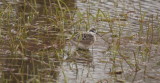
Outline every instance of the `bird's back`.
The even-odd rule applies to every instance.
[[[77,45],[80,44],[84,46],[84,49],[86,47],[87,48],[94,43],[95,39],[95,37],[92,33],[88,32],[82,32],[84,33],[80,33],[76,34],[74,38],[73,39],[74,42],[76,42]],[[74,43],[74,44],[75,44],[76,43]]]

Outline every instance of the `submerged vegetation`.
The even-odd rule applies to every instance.
[[[124,0],[121,1],[117,0],[112,1],[104,0],[61,0],[22,0],[16,1],[2,0],[0,3],[0,78],[0,82],[5,83],[65,83],[111,83],[118,83],[116,82],[124,83],[128,82],[135,83],[152,83],[160,81],[160,55],[160,45],[160,28],[159,11],[155,9],[154,12],[150,12],[150,10],[146,8],[147,6],[138,1],[137,2]],[[93,47],[89,51],[77,50],[69,42],[77,31],[87,31],[91,28],[96,28],[98,31],[97,35],[97,40]],[[144,3],[149,3],[151,2],[144,1]]]

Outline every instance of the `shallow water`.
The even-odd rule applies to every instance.
[[[28,9],[29,5],[24,6],[23,2],[15,2],[10,0],[6,0],[6,3],[12,4],[13,8],[11,19],[15,17],[23,15],[19,12],[24,12],[24,16],[21,20],[22,22],[21,26],[15,27],[10,29],[16,46],[20,46],[17,41],[25,45],[19,49],[25,50],[24,54],[20,52],[12,53],[7,49],[10,47],[9,42],[8,42],[1,41],[1,55],[6,56],[1,58],[2,63],[1,70],[1,79],[10,79],[9,83],[14,82],[15,78],[11,76],[11,74],[16,76],[19,81],[24,80],[29,82],[39,78],[41,82],[53,82],[58,81],[58,83],[121,83],[158,83],[160,80],[160,51],[159,43],[160,38],[159,29],[159,15],[160,7],[159,9],[160,2],[157,0],[96,0],[77,0],[70,5],[69,6],[69,2],[65,2],[69,7],[69,9],[73,10],[72,14],[76,14],[73,22],[79,20],[79,12],[84,13],[83,19],[88,20],[89,20],[89,23],[82,22],[78,24],[71,27],[69,23],[70,23],[70,19],[68,17],[68,12],[64,15],[69,20],[64,20],[61,17],[60,19],[61,13],[55,12],[56,8],[47,10],[44,9],[45,6],[43,2],[39,1],[37,7]],[[67,33],[71,30],[80,30],[84,31],[86,26],[90,28],[96,28],[98,31],[97,40],[91,49],[90,47],[89,51],[75,50],[75,47],[71,45],[69,41],[65,40],[66,36],[71,35]],[[2,38],[7,40],[5,41],[9,41],[12,37],[6,35],[4,26],[9,28],[16,24],[15,20],[11,20],[11,24],[9,26],[4,24],[1,30],[4,31]],[[28,30],[27,34],[23,33],[25,36],[23,42],[14,39],[15,38],[23,39],[23,37],[16,35],[21,35],[19,29],[24,27]],[[12,54],[22,55],[29,55],[26,57],[20,57],[23,59],[17,59],[14,57],[5,57]],[[92,17],[86,18],[89,13],[95,17],[100,9],[106,16],[101,13],[98,18],[94,19]],[[26,21],[28,16],[32,17],[31,18],[31,24],[27,24]],[[0,7],[4,8],[8,5],[5,5],[3,0]],[[56,27],[61,27],[65,29],[65,36],[63,30]],[[45,8],[52,8],[54,3]],[[18,34],[13,31],[19,31]],[[78,11],[75,12],[76,6]],[[14,50],[16,48],[13,44]],[[52,67],[49,65],[55,65]],[[65,21],[66,24],[62,23]],[[57,57],[58,56],[64,56],[62,57]],[[26,35],[28,37],[25,39]],[[10,11],[6,10],[5,12]]]
[[[95,28],[97,28],[100,32],[103,31],[107,33],[105,35],[105,33],[98,35],[97,36],[98,39],[91,50],[93,58],[93,62],[87,65],[83,66],[85,64],[75,64],[78,65],[78,71],[77,73],[76,68],[72,71],[66,70],[66,75],[69,75],[66,77],[73,78],[68,81],[71,83],[75,81],[75,80],[79,83],[97,83],[95,82],[102,83],[107,83],[124,82],[131,83],[129,82],[140,83],[158,83],[160,79],[159,76],[160,76],[159,71],[160,66],[156,64],[159,63],[160,58],[158,50],[160,50],[159,44],[159,40],[160,36],[158,36],[159,32],[159,20],[155,17],[159,17],[160,8],[159,7],[160,2],[157,0],[141,0],[143,1],[135,0],[125,0],[121,1],[117,0],[91,0],[89,1],[77,0],[77,5],[78,9],[82,12],[87,13],[88,10],[90,14],[96,15],[99,9],[110,16],[114,18],[118,18],[120,21],[116,21],[114,23],[110,23],[113,25],[113,33],[110,33],[109,22],[103,21],[104,20],[96,22],[94,21],[90,21],[90,27]],[[153,36],[154,34],[153,41],[150,37],[147,41],[145,33],[147,33],[148,25],[153,25]],[[117,42],[118,44],[119,40],[116,36],[114,39],[112,35],[117,35],[122,28],[122,30],[120,42],[118,53],[113,50],[116,49]],[[139,41],[139,37],[138,33],[141,33],[140,28],[142,25],[143,31],[143,33],[141,37],[141,43],[137,41]],[[114,72],[118,71],[120,70],[122,74],[111,74],[108,72]],[[122,21],[121,22],[121,18],[122,20],[127,13],[127,17],[126,21]],[[114,55],[116,60],[116,62],[112,61],[113,57]],[[64,66],[67,70],[68,66],[68,65],[64,64]],[[144,22],[140,23],[140,21],[143,17]],[[144,51],[147,49],[150,51],[146,53]],[[144,43],[146,42],[151,42],[148,44]],[[134,57],[137,57],[136,62]],[[121,27],[120,24],[124,24]],[[75,77],[71,76],[75,74]],[[147,59],[148,56],[149,60],[145,60]],[[103,18],[101,19],[107,19],[105,18],[101,17]],[[89,65],[91,64],[92,66]],[[138,65],[137,67],[135,66]]]

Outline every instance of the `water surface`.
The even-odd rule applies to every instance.
[[[76,0],[64,1],[61,6],[56,2],[48,2],[51,0],[44,2],[41,0],[37,0],[37,3],[32,2],[32,0],[25,2],[20,0],[17,2],[10,0],[4,0],[0,2],[0,7],[4,10],[1,13],[1,39],[0,43],[1,47],[0,49],[1,61],[1,71],[0,75],[2,82],[6,82],[10,83],[26,81],[27,82],[41,82],[76,83],[145,83],[158,83],[160,80],[160,51],[159,43],[160,37],[159,30],[159,15],[160,7],[159,9],[160,2],[157,0],[120,0]],[[96,28],[98,31],[97,40],[93,46],[89,51],[85,51],[77,50],[74,46],[70,44],[69,38],[74,31],[85,31],[90,28]]]

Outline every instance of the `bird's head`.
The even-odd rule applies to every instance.
[[[94,28],[93,28],[88,31],[90,32],[97,33],[97,30]]]

